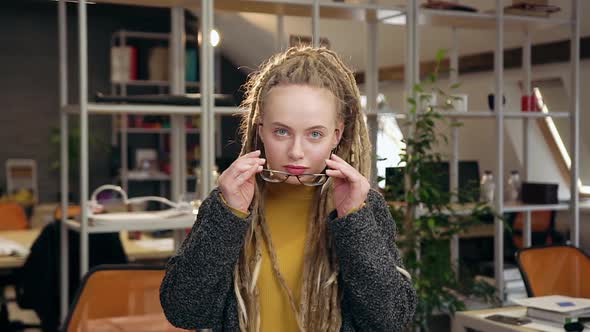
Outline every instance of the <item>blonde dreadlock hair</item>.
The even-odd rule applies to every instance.
[[[259,331],[260,321],[259,293],[256,285],[261,264],[262,252],[262,241],[266,242],[270,254],[273,270],[283,289],[287,294],[301,331],[339,331],[341,324],[340,296],[337,279],[338,267],[329,232],[326,228],[326,217],[332,209],[332,181],[330,180],[320,189],[316,190],[314,202],[312,206],[304,252],[303,282],[299,304],[295,303],[294,298],[279,270],[276,255],[264,217],[264,202],[263,197],[265,182],[257,178],[254,196],[252,203],[252,223],[234,273],[234,289],[238,304],[239,323],[241,331]],[[360,104],[360,95],[353,73],[334,52],[325,48],[295,47],[274,56],[260,66],[260,70],[250,76],[246,85],[246,97],[241,106],[246,111],[241,124],[242,146],[241,155],[251,152],[255,146],[262,146],[257,135],[257,124],[261,121],[265,99],[272,88],[279,85],[296,84],[328,89],[338,99],[338,120],[345,124],[341,140],[337,148],[337,154],[369,179],[370,173],[370,143]]]

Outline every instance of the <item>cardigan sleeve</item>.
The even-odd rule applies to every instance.
[[[178,253],[169,260],[166,269],[166,273],[160,288],[160,300],[166,316],[172,325],[186,329],[208,329],[219,330],[223,325],[224,309],[228,295],[233,291],[233,276],[234,268],[244,243],[246,233],[250,224],[250,219],[243,219],[235,215],[222,201],[219,190],[215,189],[204,201],[199,209],[196,221],[190,233],[179,249]]]
[[[355,329],[363,331],[400,331],[412,320],[416,306],[417,297],[408,274],[404,269],[400,253],[395,243],[396,226],[385,201],[381,194],[371,189],[368,195],[367,202],[364,207],[341,218],[337,218],[335,211],[329,215],[328,226],[333,239],[340,270],[340,280],[343,291],[343,305],[351,316]]]

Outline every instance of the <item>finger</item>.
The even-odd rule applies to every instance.
[[[345,166],[352,170],[356,170],[355,168],[351,166],[348,162],[338,156],[334,154],[332,154],[331,157],[331,159],[327,159],[333,162],[337,163],[340,165]]]
[[[261,166],[257,163],[250,162],[248,163],[242,163],[238,165],[235,166],[233,173],[234,176],[232,177],[236,178],[245,172],[256,166]]]
[[[327,159],[326,162],[327,166],[333,169],[338,170],[351,182],[355,182],[359,180],[360,174],[358,171],[351,166],[345,162],[343,163]]]
[[[327,170],[326,171],[326,175],[328,175],[330,177],[334,177],[344,179],[346,179],[346,176],[339,170],[333,170],[329,169]]]
[[[255,173],[262,171],[262,166],[258,165],[254,165],[247,170],[240,174],[236,179],[235,185],[238,187],[248,180],[253,177]]]
[[[337,155],[333,153],[330,157],[331,157],[330,159],[335,161],[340,162],[347,164],[349,163],[347,162],[343,159]]]
[[[261,152],[260,150],[256,150],[251,152],[250,152],[241,156],[234,161],[230,167],[231,167],[242,162],[242,161],[254,159],[252,158],[258,158]]]
[[[255,150],[250,152],[246,154],[245,153],[242,157],[241,155],[241,158],[249,158],[257,156],[259,156],[261,152],[260,150]]]
[[[243,166],[244,165],[250,165],[252,166],[256,164],[257,165],[263,165],[266,163],[266,159],[262,158],[248,158],[246,159],[239,159],[234,162],[231,167],[237,169]]]

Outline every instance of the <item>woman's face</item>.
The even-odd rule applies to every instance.
[[[337,99],[329,90],[305,85],[283,85],[272,88],[266,97],[261,124],[258,129],[260,138],[264,145],[265,157],[267,161],[266,168],[285,172],[296,175],[321,173],[326,166],[325,160],[329,158],[331,150],[336,147],[341,137],[343,129],[343,123],[337,119]],[[286,182],[292,184],[300,184],[296,177],[289,177]]]

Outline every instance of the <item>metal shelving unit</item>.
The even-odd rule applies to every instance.
[[[492,29],[496,31],[494,54],[494,70],[495,96],[503,96],[504,58],[504,31],[524,33],[523,50],[523,72],[525,87],[525,94],[532,95],[531,78],[531,61],[532,33],[548,29],[569,28],[571,44],[570,60],[572,93],[569,112],[523,112],[506,110],[502,103],[496,103],[494,111],[448,112],[441,112],[442,115],[452,118],[487,119],[495,120],[495,138],[497,162],[495,169],[495,185],[496,191],[494,205],[495,211],[500,214],[507,212],[525,212],[524,239],[524,246],[531,246],[531,212],[541,210],[569,210],[571,215],[570,223],[572,244],[579,247],[579,190],[577,180],[579,176],[579,86],[580,0],[571,0],[571,19],[534,17],[505,15],[503,11],[504,5],[502,0],[496,0],[496,13],[477,13],[424,9],[419,9],[415,0],[408,0],[409,15],[415,15],[406,21],[415,27],[407,28],[417,30],[418,22],[428,25],[446,27],[452,30],[451,68],[458,68],[458,29]],[[529,205],[504,202],[503,193],[504,167],[504,120],[517,119],[523,120],[524,146],[524,180],[528,180],[527,171],[530,165],[528,152],[530,143],[529,132],[532,124],[530,119],[547,118],[570,118],[572,131],[571,197],[569,201],[552,205]],[[503,223],[499,218],[494,221],[495,236],[494,247],[494,270],[496,285],[500,298],[504,296],[503,263],[503,234],[504,230]],[[450,165],[450,176],[451,190],[458,190],[459,135],[457,127],[451,129],[452,151]],[[421,39],[416,35],[409,39],[410,59],[419,59],[417,42]],[[458,265],[459,250],[458,237],[454,237],[451,242],[451,257],[454,264]],[[417,73],[405,76],[410,78],[410,87],[417,82]],[[458,83],[457,70],[451,72],[451,83]]]
[[[67,257],[68,247],[67,230],[71,229],[80,232],[80,274],[84,275],[88,269],[88,234],[95,233],[129,230],[183,229],[192,226],[195,217],[181,218],[165,218],[159,221],[148,220],[131,225],[93,225],[88,218],[89,177],[88,146],[88,114],[149,114],[170,115],[171,119],[172,173],[170,177],[172,188],[172,199],[176,201],[186,186],[184,141],[184,116],[200,114],[205,127],[199,131],[201,136],[203,168],[213,169],[214,156],[214,140],[208,137],[214,133],[214,114],[234,114],[238,112],[237,107],[214,107],[212,95],[213,72],[211,68],[213,63],[213,51],[209,41],[209,34],[204,34],[201,58],[201,81],[199,85],[203,95],[202,106],[140,105],[96,103],[90,102],[88,98],[88,64],[87,1],[78,1],[77,6],[79,81],[79,99],[77,104],[68,104],[68,86],[66,1],[61,0],[58,4],[60,71],[61,146],[62,176],[61,185],[62,193],[67,193],[69,184],[67,176],[69,167],[67,155],[68,115],[73,114],[79,117],[80,127],[80,181],[81,213],[80,221],[62,219],[61,238],[61,257],[63,257],[61,267],[61,308],[62,317],[67,313],[68,301],[68,265]],[[180,7],[172,7],[171,14],[170,62],[170,91],[177,94],[185,92],[184,67],[184,9]],[[209,192],[212,186],[211,176],[206,176],[209,180],[202,181],[203,192]],[[213,22],[203,20],[201,31],[211,31]],[[68,195],[62,194],[62,210],[67,210]],[[119,4],[137,4],[132,1],[120,1]],[[173,3],[167,2],[166,7]],[[205,170],[204,174],[211,174]]]
[[[577,181],[579,174],[579,99],[579,38],[580,0],[571,0],[573,8],[571,20],[503,15],[501,0],[496,0],[496,13],[468,13],[420,9],[416,0],[406,0],[405,6],[380,5],[372,1],[368,4],[321,2],[317,0],[200,0],[93,0],[97,3],[119,4],[171,8],[172,22],[171,31],[171,67],[170,90],[173,94],[185,92],[183,43],[184,31],[183,9],[201,13],[200,31],[212,31],[214,10],[266,13],[277,15],[277,26],[281,40],[284,30],[283,16],[303,16],[312,18],[312,39],[315,46],[319,45],[319,17],[364,21],[367,25],[366,55],[367,63],[366,77],[367,113],[374,113],[377,109],[378,72],[376,52],[378,24],[395,24],[392,19],[405,17],[406,42],[405,91],[410,92],[419,79],[419,58],[418,45],[420,24],[449,27],[453,30],[453,47],[451,53],[451,67],[456,68],[458,64],[458,39],[456,31],[461,28],[480,29],[495,29],[497,33],[495,49],[495,96],[503,96],[503,45],[504,31],[525,31],[524,54],[523,59],[526,90],[530,94],[532,31],[558,27],[570,28],[572,44],[572,103],[568,113],[537,114],[505,111],[501,103],[497,103],[495,111],[454,112],[449,117],[495,119],[498,158],[496,185],[498,192],[494,205],[497,211],[534,211],[539,206],[510,206],[503,203],[503,131],[505,118],[522,118],[526,132],[532,118],[549,116],[570,117],[573,129],[571,202],[549,206],[561,210],[569,208],[572,213],[572,243],[579,246],[579,206]],[[78,1],[79,61],[79,101],[77,105],[68,105],[67,58],[65,0],[59,0],[60,99],[62,138],[62,210],[66,210],[68,181],[67,140],[68,114],[79,114],[81,132],[80,193],[82,210],[80,223],[63,220],[61,249],[63,258],[67,257],[67,228],[80,231],[80,274],[84,274],[88,267],[88,233],[121,230],[130,228],[102,228],[88,224],[88,183],[88,114],[166,114],[172,116],[171,127],[172,145],[178,148],[183,141],[182,120],[183,115],[201,114],[201,134],[202,174],[206,175],[201,183],[201,192],[208,192],[213,188],[212,175],[214,156],[214,114],[236,114],[237,108],[215,107],[213,103],[213,53],[209,33],[203,33],[200,57],[200,86],[202,97],[201,107],[160,105],[120,105],[88,102],[87,16],[85,0]],[[495,269],[497,288],[502,293],[503,245],[503,225],[500,220],[495,220]],[[171,178],[174,195],[180,194],[186,173],[180,171],[184,158],[181,151],[173,157]],[[451,163],[451,189],[458,188],[458,131],[452,132],[453,152]],[[63,316],[67,311],[67,259],[62,259],[62,297],[61,310]],[[171,228],[170,222],[160,225],[138,225],[132,230],[152,230],[156,227]],[[527,213],[525,225],[525,243],[530,245],[530,213]],[[367,117],[373,141],[376,134],[376,117]],[[455,260],[458,256],[458,237],[451,254]],[[456,71],[451,74],[451,82],[458,82]],[[528,156],[528,139],[525,139],[525,156]],[[396,118],[405,118],[408,114],[395,114]],[[189,224],[178,223],[180,229]],[[146,82],[135,82],[130,84],[150,84]],[[525,157],[525,169],[530,165]],[[279,39],[278,45],[285,45]]]

